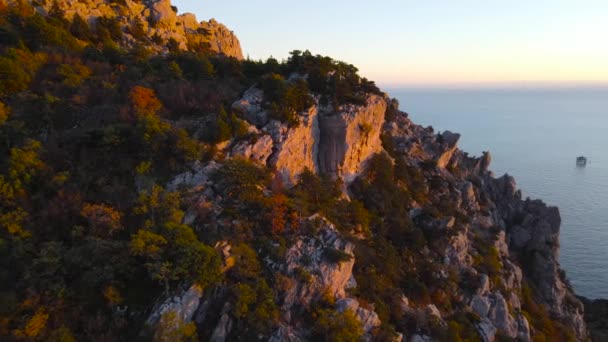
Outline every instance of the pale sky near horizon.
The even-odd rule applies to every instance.
[[[265,59],[272,56],[280,60],[286,58],[291,50],[307,50],[353,64],[358,67],[363,75],[384,86],[440,86],[494,84],[551,84],[608,83],[608,1],[588,0],[573,1],[557,0],[527,0],[498,1],[478,0],[443,1],[381,0],[372,1],[338,0],[283,1],[279,0],[225,0],[221,1],[171,0],[181,13],[193,12],[200,21],[215,18],[237,33],[245,55],[253,59]]]

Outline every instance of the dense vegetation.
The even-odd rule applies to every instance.
[[[318,212],[332,221],[343,234],[355,242],[357,297],[374,305],[384,325],[375,337],[388,340],[396,330],[414,331],[418,328],[393,309],[402,294],[420,306],[432,302],[442,309],[450,309],[455,288],[467,280],[441,263],[439,253],[450,238],[409,219],[409,198],[424,207],[418,220],[450,214],[452,209],[446,198],[434,203],[429,196],[433,183],[427,174],[399,159],[377,154],[365,174],[351,186],[352,200],[343,199],[341,181],[307,171],[296,186],[286,190],[272,171],[242,159],[224,160],[216,145],[223,142],[249,138],[246,125],[229,107],[253,83],[265,90],[265,104],[274,118],[293,126],[298,124],[298,113],[308,109],[317,95],[322,105],[364,104],[366,93],[380,93],[374,83],[358,76],[355,66],[295,50],[287,61],[242,61],[215,55],[203,47],[182,52],[170,43],[170,53],[157,56],[146,48],[147,38],[135,22],[128,32],[141,41],[127,49],[119,43],[124,33],[115,19],[103,18],[93,27],[77,15],[69,22],[59,10],[46,17],[37,14],[26,1],[16,7],[0,7],[0,315],[0,336],[14,339],[59,341],[131,340],[139,336],[148,313],[157,298],[167,296],[184,286],[195,282],[207,290],[228,289],[221,294],[231,305],[235,336],[251,339],[270,334],[279,322],[279,297],[286,283],[285,275],[265,269],[263,260],[279,261],[298,234],[315,235],[317,226],[302,224],[302,219]],[[212,179],[222,191],[221,230],[201,223],[203,230],[182,223],[190,194],[180,189],[171,192],[165,185],[177,174],[188,169],[195,161],[222,161]],[[327,298],[302,312],[302,320],[311,322],[313,336],[330,340],[357,341],[363,330],[351,311],[336,313],[333,298]],[[170,314],[163,316],[155,337],[159,340],[183,340],[209,337],[210,331],[200,331]],[[478,339],[474,326],[478,318],[471,314],[448,317],[449,325],[428,333],[450,341]],[[560,333],[528,294],[525,305],[548,337]],[[491,275],[501,267],[492,248],[482,249],[478,266]],[[233,248],[229,270],[214,246],[219,241],[229,241]],[[334,262],[343,262],[351,256],[329,248],[324,255]],[[446,281],[437,281],[436,274],[441,271],[449,275]],[[385,140],[385,149],[391,153],[390,141]],[[396,104],[386,114],[395,116]],[[299,278],[311,277],[302,269]]]
[[[257,82],[267,89],[268,105],[276,119],[297,125],[297,113],[312,105],[309,89],[339,103],[358,100],[348,94],[367,91],[374,84],[359,79],[353,66],[295,51],[286,63],[236,60],[215,55],[204,49],[186,52],[176,50],[161,57],[148,50],[141,26],[134,23],[128,32],[142,41],[128,49],[118,43],[124,34],[116,20],[102,17],[94,27],[77,15],[69,22],[58,9],[46,17],[36,13],[25,0],[13,7],[0,6],[0,200],[2,208],[0,215],[0,335],[15,338],[49,340],[104,340],[137,336],[149,307],[160,294],[173,292],[180,285],[196,282],[207,288],[225,282],[232,284],[232,297],[240,329],[268,332],[278,315],[270,285],[275,279],[263,273],[257,246],[271,254],[269,235],[285,243],[280,234],[296,230],[296,216],[332,206],[334,199],[312,200],[318,188],[300,188],[289,194],[277,189],[273,197],[264,196],[262,188],[273,188],[272,174],[244,161],[229,162],[216,176],[227,184],[226,215],[251,218],[245,226],[233,227],[220,237],[183,224],[183,194],[165,190],[164,185],[172,176],[186,169],[193,161],[217,158],[214,144],[247,135],[243,121],[226,109],[246,88]],[[239,262],[226,274],[222,274],[220,256],[210,245],[222,237],[239,244],[235,249]],[[286,81],[292,73],[304,74],[313,71],[315,81]],[[193,336],[192,327],[183,327],[186,335]],[[174,317],[163,317],[169,326]],[[303,204],[301,211],[292,201]]]

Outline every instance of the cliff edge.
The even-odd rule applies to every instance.
[[[110,0],[57,0],[53,1],[29,1],[34,5],[38,12],[44,15],[58,11],[62,12],[62,16],[70,22],[77,15],[91,26],[95,27],[100,19],[113,20],[124,33],[121,43],[129,48],[138,43],[144,43],[148,48],[152,48],[158,52],[165,52],[172,48],[177,48],[181,50],[194,51],[201,49],[209,49],[214,52],[242,60],[243,55],[239,41],[235,34],[225,26],[214,19],[199,22],[194,14],[190,13],[178,14],[178,8],[172,5],[171,0],[145,0],[141,1],[129,0],[114,1]],[[16,0],[8,0],[9,5],[16,3]]]

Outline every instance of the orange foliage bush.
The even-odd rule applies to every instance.
[[[129,99],[133,110],[138,117],[155,116],[162,107],[161,102],[157,98],[154,90],[141,86],[136,86],[129,92]]]
[[[103,235],[111,235],[122,228],[121,223],[120,225],[121,216],[120,212],[109,206],[102,204],[85,204],[80,212],[82,216],[87,219],[91,228],[97,233]]]

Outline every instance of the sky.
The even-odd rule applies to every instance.
[[[427,1],[393,0],[314,0],[302,1],[268,0],[228,0],[214,1],[192,0],[171,0],[181,13],[188,12],[195,13],[199,21],[214,18],[226,25],[237,34],[245,55],[252,59],[265,59],[271,56],[284,60],[292,50],[307,50],[353,64],[358,67],[362,75],[385,87],[414,86],[448,86],[502,84],[526,85],[543,84],[567,85],[608,83],[608,1],[584,0],[578,1],[548,0],[431,0]]]

